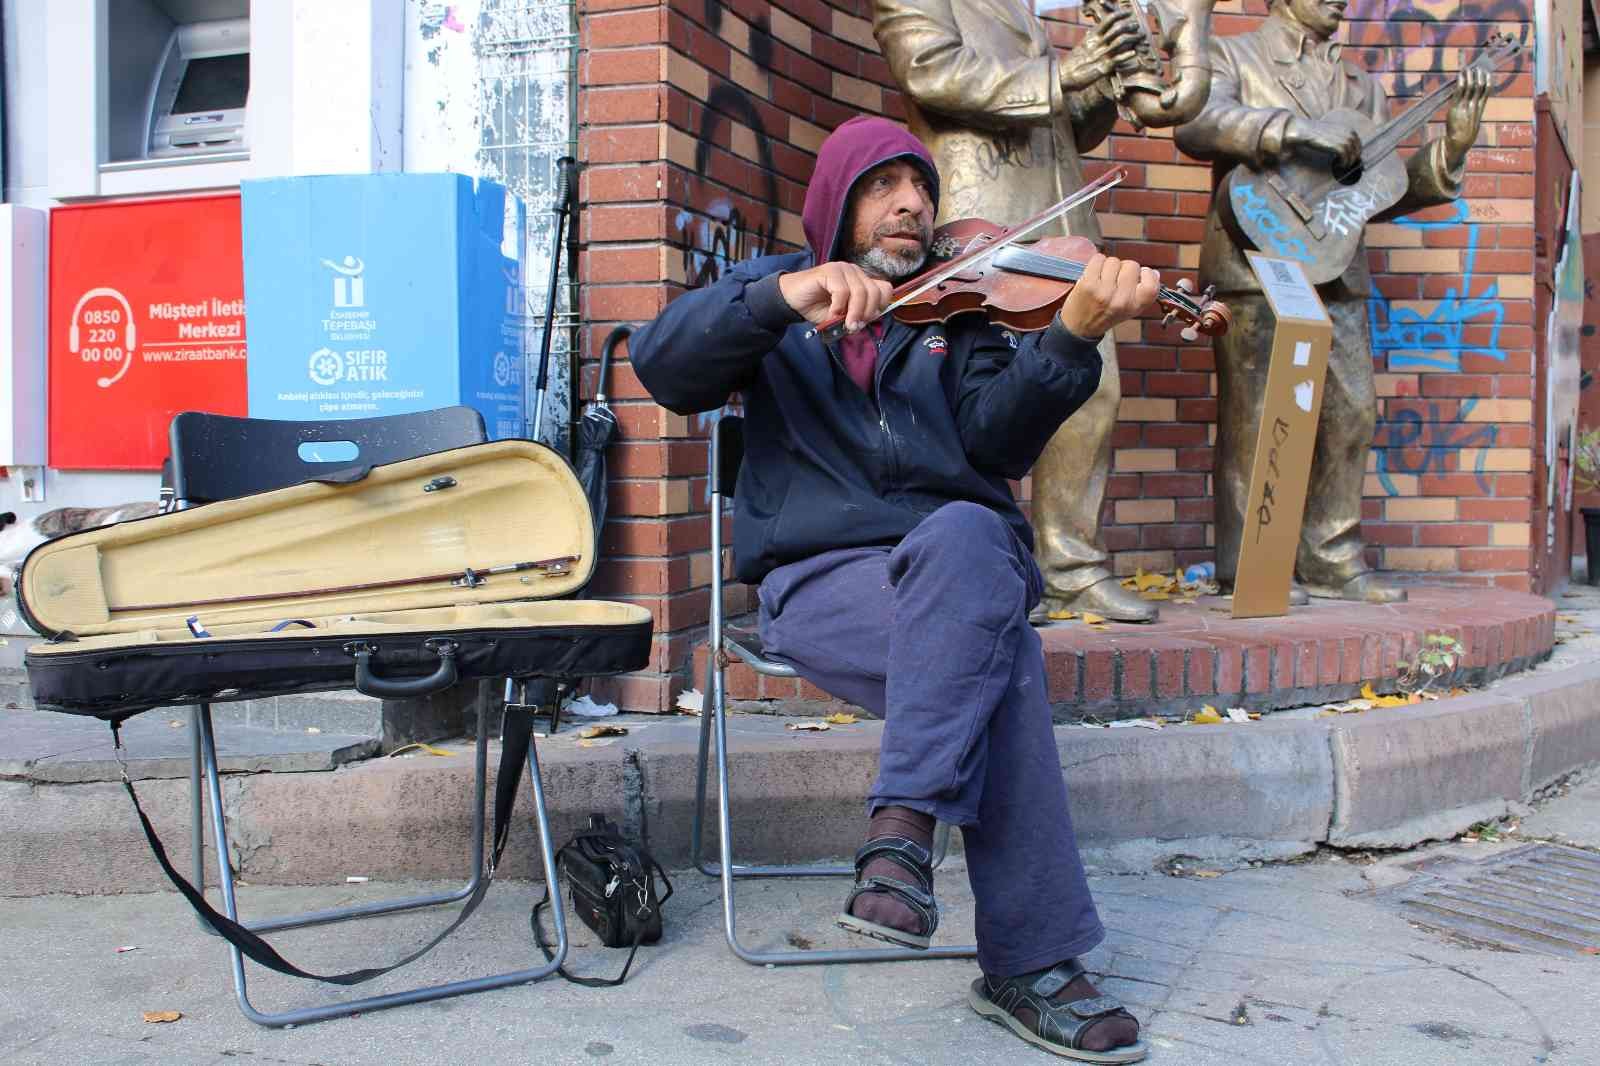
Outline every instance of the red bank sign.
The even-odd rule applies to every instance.
[[[49,464],[64,469],[157,469],[167,454],[167,429],[173,414],[189,409],[237,415],[246,414],[246,363],[239,196],[233,195],[55,208],[50,221]]]

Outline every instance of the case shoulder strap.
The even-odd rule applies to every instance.
[[[502,724],[502,748],[496,790],[490,865],[454,920],[429,942],[401,959],[386,966],[365,968],[329,975],[311,973],[290,963],[259,935],[214,908],[173,866],[126,773],[121,781],[130,798],[154,857],[169,880],[206,924],[248,958],[269,969],[291,976],[347,986],[363,983],[411,963],[439,945],[472,915],[486,896],[501,858],[510,829],[510,817],[531,740],[532,714],[514,713],[508,709]],[[115,745],[121,747],[117,721],[111,724]]]

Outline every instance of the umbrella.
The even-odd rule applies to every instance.
[[[598,543],[605,522],[607,506],[606,450],[616,434],[618,420],[606,400],[607,374],[613,352],[634,331],[632,326],[624,324],[614,327],[604,341],[594,399],[586,408],[576,428],[575,465],[577,475],[589,499]]]

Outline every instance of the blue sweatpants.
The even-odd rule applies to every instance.
[[[1027,616],[1042,594],[1042,579],[1032,557],[999,515],[977,504],[956,502],[934,511],[894,548],[844,548],[777,568],[760,585],[762,639],[767,654],[791,664],[813,685],[885,717],[879,773],[869,798],[869,811],[888,805],[908,806],[962,828],[975,908],[978,963],[989,976],[1014,977],[1082,954],[1103,940],[1104,930],[1090,896],[1074,833],[1052,728],[1041,643]]]

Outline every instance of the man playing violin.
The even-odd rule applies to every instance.
[[[1217,578],[1226,586],[1232,583],[1245,522],[1250,473],[1265,390],[1274,322],[1258,283],[1224,215],[1228,173],[1241,163],[1258,172],[1271,172],[1285,157],[1322,158],[1346,167],[1362,157],[1361,136],[1323,118],[1334,109],[1353,109],[1381,124],[1389,115],[1388,99],[1377,78],[1345,61],[1335,38],[1345,10],[1345,0],[1274,0],[1269,18],[1255,32],[1212,40],[1212,85],[1207,105],[1194,121],[1175,130],[1176,142],[1187,154],[1213,163],[1214,194],[1198,267],[1201,285],[1213,284],[1234,313],[1234,327],[1216,342],[1219,419],[1215,458]],[[1360,527],[1366,456],[1375,431],[1377,406],[1367,307],[1371,284],[1366,248],[1359,246],[1340,276],[1318,288],[1334,328],[1295,573],[1311,595],[1374,602],[1400,601],[1406,594],[1368,568]],[[1407,161],[1405,194],[1398,204],[1377,216],[1378,221],[1451,200],[1460,194],[1467,154],[1477,136],[1491,81],[1486,69],[1463,70],[1442,137],[1425,143]]]
[[[885,717],[879,775],[869,796],[867,840],[856,856],[857,882],[838,921],[851,932],[925,948],[938,922],[929,851],[936,819],[963,827],[982,975],[969,996],[975,1008],[1056,1054],[1099,1062],[1133,1062],[1145,1055],[1136,1020],[1111,997],[1099,995],[1077,960],[1104,937],[1079,858],[1055,742],[1040,639],[1027,621],[1043,590],[1029,527],[1006,482],[1024,476],[1057,427],[1093,393],[1102,372],[1096,342],[1114,326],[1154,306],[1159,276],[1133,263],[1095,255],[1046,330],[1018,335],[975,313],[920,327],[880,316],[896,283],[917,274],[928,258],[940,189],[932,158],[921,142],[887,119],[857,118],[840,126],[821,146],[802,214],[810,250],[740,262],[712,286],[684,294],[630,339],[631,362],[655,401],[680,414],[716,410],[736,391],[744,395],[746,452],[735,495],[734,546],[738,578],[758,585],[764,651],[832,694]],[[848,333],[837,345],[826,344],[807,327],[843,315]]]

